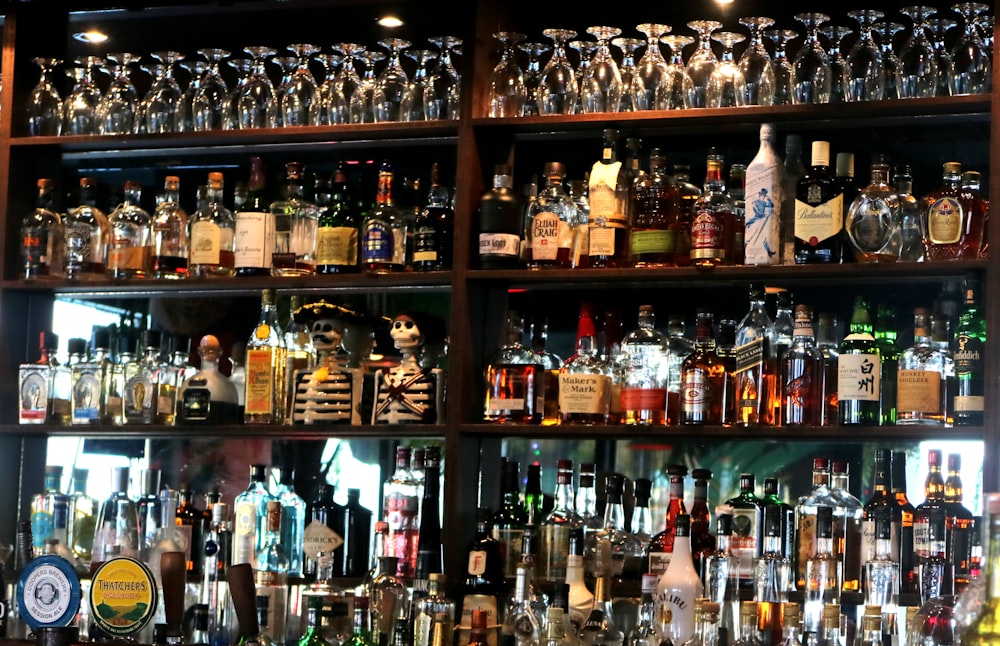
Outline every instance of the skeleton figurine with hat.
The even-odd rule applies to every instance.
[[[439,368],[421,367],[418,356],[425,343],[434,341],[437,330],[432,317],[413,313],[404,313],[395,317],[390,328],[390,335],[396,348],[403,354],[398,366],[381,368],[375,376],[375,392],[371,422],[376,424],[425,423],[432,424],[443,423],[445,372]]]

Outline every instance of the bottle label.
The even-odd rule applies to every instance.
[[[863,521],[862,530],[862,558],[861,563],[863,564],[875,557],[876,549],[875,520],[867,519]],[[891,534],[890,544],[891,546],[891,557],[893,561],[898,563],[899,559],[899,523],[895,521],[890,524]]]
[[[275,248],[274,218],[270,213],[256,212],[240,212],[236,214],[234,244],[235,268],[269,268],[271,264],[271,254]]]
[[[738,373],[759,367],[763,365],[767,347],[767,338],[762,336],[736,347],[736,364],[734,372]]]
[[[980,395],[976,396],[956,395],[953,400],[954,413],[982,413],[985,409],[984,396]]]
[[[211,405],[210,401],[211,395],[210,391],[206,388],[194,388],[190,382],[185,389],[182,397],[181,406],[181,414],[184,421],[189,422],[204,422],[208,420],[211,412]]]
[[[145,261],[149,253],[149,246],[136,246],[132,245],[130,240],[115,238],[109,247],[107,267],[110,269],[118,269],[136,271],[140,271],[144,269],[146,265]]]
[[[251,501],[238,501],[235,506],[234,515],[234,531],[235,537],[234,546],[233,563],[254,563],[256,537],[257,509],[255,504]]]
[[[351,266],[357,265],[358,241],[358,230],[353,227],[321,227],[317,230],[316,251],[316,265]]]
[[[633,229],[631,236],[631,251],[633,255],[653,254],[670,253],[676,248],[676,232],[671,230],[641,230],[637,231]]]
[[[692,369],[683,373],[681,397],[682,409],[685,414],[701,417],[708,414],[713,395],[711,382],[703,369]]]
[[[666,571],[670,562],[672,553],[668,552],[650,552],[648,559],[648,573],[659,575]]]
[[[753,576],[753,565],[756,558],[759,554],[758,535],[758,526],[760,512],[758,508],[741,508],[733,507],[732,512],[732,535],[730,543],[731,552],[735,560],[735,568],[741,580],[750,580]]]
[[[313,519],[304,529],[303,538],[303,554],[310,559],[318,559],[320,553],[331,555],[344,544],[343,538],[324,523]]]
[[[690,256],[692,260],[699,259],[725,259],[724,240],[724,222],[725,216],[722,212],[706,211],[697,212],[691,225],[691,243]]]
[[[699,586],[691,588],[687,586],[682,587],[668,583],[657,597],[655,605],[655,612],[658,625],[662,634],[669,637],[673,644],[683,644],[694,634],[694,599],[700,594]]]
[[[99,418],[101,395],[101,381],[98,375],[94,372],[87,370],[78,373],[73,389],[73,396],[72,417],[73,423],[88,423]]]
[[[160,384],[158,391],[156,411],[157,415],[174,415],[176,407],[176,390],[172,385]]]
[[[666,410],[667,392],[666,388],[622,388],[621,393],[621,406],[623,411],[652,410]]]
[[[552,524],[550,525],[543,525],[542,530],[541,553],[544,557],[541,570],[542,578],[549,581],[556,580],[561,582],[565,579],[566,573],[569,549],[570,529],[567,524]]]
[[[609,410],[611,391],[611,379],[608,375],[592,374],[577,374],[559,373],[559,408],[561,414],[607,414]]]
[[[363,261],[367,263],[377,262],[386,263],[393,261],[393,251],[394,247],[393,232],[387,224],[381,221],[369,220],[365,226],[362,241],[362,253]]]
[[[915,514],[913,522],[913,543],[914,553],[918,558],[924,558],[931,555],[931,546],[929,526],[930,526],[929,517]]]
[[[222,236],[221,228],[213,222],[201,219],[193,224],[191,230],[191,236],[189,262],[193,265],[220,265]]]
[[[133,376],[126,381],[123,396],[123,412],[127,421],[141,423],[152,423],[154,386],[150,377],[147,373]]]
[[[54,526],[54,517],[51,512],[44,510],[38,510],[31,513],[32,543],[39,554],[44,548],[46,539],[52,537]]]
[[[31,265],[35,267],[47,267],[52,256],[51,251],[51,242],[48,228],[41,226],[32,226],[21,228],[22,244],[22,255],[26,265]]]
[[[838,358],[838,371],[837,394],[839,400],[864,401],[879,401],[880,385],[880,355],[864,354],[840,354]]]
[[[85,222],[76,220],[67,223],[64,229],[64,245],[67,264],[77,264],[81,262],[89,262],[103,264],[100,252],[100,230]]]
[[[780,191],[779,160],[774,155],[771,159],[774,165],[767,165],[766,160],[759,164],[752,162],[747,170],[745,190],[747,207],[744,243],[746,265],[760,265],[777,264],[779,260],[779,216],[777,208],[781,203]]]
[[[49,383],[50,369],[46,366],[34,364],[20,366],[19,375],[20,386],[19,391],[19,423],[44,423],[47,416],[49,392]]]
[[[439,245],[438,232],[434,227],[428,226],[421,226],[414,231],[413,242],[413,262],[437,262]]]
[[[518,235],[498,233],[481,233],[479,236],[479,256],[499,256],[507,258],[514,258],[519,257],[520,251],[519,247],[521,241]]]
[[[942,197],[935,200],[927,210],[927,225],[928,237],[933,244],[954,244],[960,241],[963,228],[963,209],[959,200],[953,197]]]
[[[621,234],[616,231],[623,231],[623,227],[605,226],[598,226],[590,225],[589,230],[588,256],[613,256],[615,252],[615,245],[616,237]]]
[[[533,260],[553,261],[557,259],[558,251],[564,239],[571,236],[569,225],[561,220],[554,212],[542,212],[535,215],[532,220],[531,254]],[[564,245],[569,249],[572,245]]]
[[[268,415],[273,413],[274,407],[274,378],[273,352],[271,348],[249,348],[246,352],[245,415]]]
[[[487,646],[497,646],[498,640],[499,617],[497,600],[495,596],[479,594],[471,594],[463,596],[462,605],[462,613],[459,624],[456,628],[457,643],[468,643],[471,632],[471,619],[473,610],[479,610],[486,613],[487,631]]]
[[[931,414],[942,412],[941,401],[941,374],[935,371],[921,370],[910,370],[900,369],[897,373],[897,412],[902,413],[916,412]]]
[[[517,564],[521,561],[524,530],[513,528],[494,528],[492,533],[494,539],[500,543],[505,578],[512,578],[516,577]],[[482,575],[485,571],[485,559],[486,553],[481,551],[471,551],[469,555],[469,574]],[[472,571],[474,567],[481,570],[477,572]]]
[[[588,191],[588,203],[590,208],[588,223],[590,229],[606,227],[624,228],[626,220],[620,194],[616,189],[622,168],[622,162],[617,161],[612,163],[606,163],[598,162],[593,164],[589,178]]]
[[[386,519],[390,532],[398,532],[406,528],[413,527],[419,508],[419,500],[417,496],[394,492],[390,492],[386,497],[385,503],[386,509]]]
[[[796,239],[812,247],[818,246],[822,242],[835,236],[840,232],[843,226],[843,194],[841,193],[832,199],[814,206],[808,203],[797,199],[795,203],[795,214],[794,235]]]
[[[392,263],[400,267],[406,266],[407,260],[407,230],[405,225],[392,227],[393,244],[392,253]]]

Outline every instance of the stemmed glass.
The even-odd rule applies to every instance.
[[[656,106],[660,109],[685,109],[689,107],[687,101],[694,91],[694,84],[687,71],[687,67],[683,57],[683,49],[689,45],[695,43],[695,38],[687,35],[672,34],[660,37],[660,42],[667,46],[670,53],[667,64],[666,73],[658,87],[654,100]]]
[[[320,125],[337,125],[346,123],[346,104],[337,87],[337,72],[344,59],[342,55],[334,53],[320,53],[315,58],[324,68],[324,77],[317,90],[317,96],[314,102],[315,124]]]
[[[575,69],[575,75],[578,91],[576,104],[573,112],[578,114],[583,112],[582,102],[583,96],[584,79],[591,63],[592,58],[598,46],[594,41],[575,40],[568,43],[570,47],[577,51],[578,55],[578,63]]]
[[[137,57],[129,53],[112,53],[106,55],[109,67],[111,67],[112,78],[107,90],[103,93],[98,108],[98,126],[101,134],[133,134],[135,127],[135,115],[138,98],[136,89],[130,79],[128,66],[137,60]]]
[[[636,110],[631,90],[636,71],[635,52],[647,43],[643,39],[619,37],[612,39],[611,44],[622,51],[622,61],[619,67],[622,91],[619,112],[631,112]]]
[[[794,69],[792,63],[787,54],[787,44],[799,36],[797,31],[786,29],[766,29],[764,35],[774,44],[774,55],[772,60],[775,76],[774,91],[772,105],[789,105],[793,103],[792,95]]]
[[[698,47],[689,58],[687,64],[687,71],[693,83],[693,89],[687,100],[687,108],[702,108],[710,106],[707,93],[713,71],[718,64],[718,60],[711,46],[711,39],[712,33],[722,28],[722,23],[714,20],[695,20],[686,24],[698,34]]]
[[[830,43],[827,53],[830,65],[831,79],[830,103],[842,103],[848,100],[847,96],[850,77],[847,62],[842,53],[842,45],[844,38],[852,33],[851,29],[845,26],[831,25],[821,30]]]
[[[133,125],[133,133],[137,135],[148,134],[147,113],[147,106],[146,99],[149,93],[147,89],[147,94],[137,98],[135,106]],[[164,73],[162,64],[158,62],[143,63],[140,59],[138,67],[139,70],[150,77],[150,88]]]
[[[230,52],[216,48],[197,49],[200,55],[206,58],[208,62],[201,76],[198,88],[194,95],[192,105],[192,123],[194,131],[206,131],[227,129],[228,113],[227,106],[228,88],[219,70],[218,63],[224,58],[229,56]]]
[[[991,13],[983,16],[982,19],[977,21],[981,34],[982,41],[986,50],[986,56],[988,60],[992,61],[993,51],[995,20],[995,16]]]
[[[298,43],[289,45],[289,49],[296,54],[296,64],[287,84],[279,95],[279,108],[281,115],[283,127],[289,127],[313,125],[314,103],[316,99],[317,89],[315,78],[309,68],[310,57],[320,51],[319,47],[309,44]]]
[[[739,60],[739,67],[745,81],[745,89],[743,99],[743,105],[771,105],[774,97],[775,74],[773,63],[764,43],[764,30],[772,26],[776,22],[772,18],[761,16],[752,16],[739,18],[739,23],[747,28],[750,33],[750,40]]]
[[[353,95],[360,85],[361,81],[354,63],[359,60],[359,55],[365,51],[365,46],[354,43],[339,43],[332,47],[333,51],[344,56],[344,60],[339,69],[335,78],[335,87],[337,92],[343,98],[345,111],[339,123],[353,123],[350,117],[350,102]]]
[[[235,123],[238,117],[239,101],[239,97],[249,83],[249,80],[254,68],[254,60],[249,57],[240,56],[230,58],[225,62],[237,72],[237,80],[230,89],[227,99],[227,108],[226,129],[239,129]]]
[[[884,94],[885,82],[885,72],[883,67],[882,52],[873,35],[873,25],[884,16],[884,12],[872,9],[848,11],[848,16],[859,23],[859,35],[847,57],[848,82],[846,98],[850,101],[864,101],[881,100]]]
[[[660,87],[663,83],[668,71],[668,66],[659,45],[663,36],[670,33],[672,26],[656,23],[641,23],[635,28],[647,37],[646,50],[638,63],[632,79],[631,87],[626,87],[627,91],[631,93],[634,110],[647,110],[666,109],[666,105],[657,104],[657,97]]]
[[[954,20],[947,18],[932,18],[926,22],[931,35],[938,69],[936,96],[951,96],[954,68],[952,54],[945,41],[947,32],[955,28],[959,24]]]
[[[564,114],[574,114],[578,98],[578,87],[574,68],[566,56],[565,47],[566,41],[576,36],[576,32],[568,29],[548,28],[543,31],[543,35],[553,40],[552,54],[542,71],[537,92],[537,102],[541,115]]]
[[[524,109],[524,116],[535,116],[540,114],[537,93],[538,87],[541,81],[541,56],[549,51],[550,47],[547,43],[535,42],[519,43],[518,48],[527,55],[528,61],[524,73],[526,95]]]
[[[879,34],[882,64],[885,80],[884,90],[882,95],[883,99],[901,99],[901,62],[895,51],[893,42],[895,35],[904,29],[904,24],[888,21],[877,21],[874,26],[875,31]]]
[[[374,114],[373,100],[377,78],[374,70],[377,63],[385,59],[385,53],[374,51],[363,50],[354,54],[357,59],[363,63],[363,70],[358,87],[352,94],[349,104],[350,123],[373,123],[375,119]]]
[[[988,93],[991,87],[991,55],[989,49],[980,36],[980,16],[989,10],[989,5],[978,2],[964,2],[953,5],[953,9],[963,17],[963,31],[951,50],[955,69],[952,78],[952,90],[954,95]],[[992,28],[988,33],[992,34]]]
[[[53,58],[36,57],[32,60],[40,69],[40,79],[31,92],[28,108],[28,131],[31,136],[52,136],[59,135],[61,131],[63,114],[62,101],[52,81],[53,69],[63,61]]]
[[[237,129],[262,128],[274,128],[277,124],[277,102],[273,85],[267,71],[267,60],[276,54],[276,49],[265,46],[249,46],[244,49],[252,58],[251,72],[239,91],[233,116],[233,127]]]
[[[622,90],[622,81],[619,68],[610,51],[610,39],[620,34],[620,29],[607,26],[591,26],[586,31],[597,39],[597,45],[584,76],[580,92],[582,113],[598,113],[619,112]]]
[[[821,25],[830,19],[826,14],[812,12],[796,14],[794,18],[806,27],[806,36],[793,61],[792,92],[792,101],[796,104],[806,104],[827,103],[830,99],[832,80],[830,61],[819,39],[819,30]]]
[[[101,92],[96,82],[94,72],[103,62],[102,58],[95,56],[87,56],[76,60],[77,67],[71,69],[71,73],[74,77],[75,85],[63,104],[64,114],[63,133],[71,135],[89,135],[98,134],[98,109],[101,99]]]
[[[900,11],[912,20],[913,24],[910,36],[900,55],[901,67],[901,98],[910,98],[933,97],[937,89],[938,68],[933,44],[928,38],[926,21],[937,11],[934,7],[919,5],[903,7]]]
[[[452,60],[452,56],[461,45],[462,39],[452,36],[429,37],[428,41],[438,47],[438,60],[436,66],[431,74],[431,78],[425,99],[428,118],[434,120],[440,119],[453,120],[459,118],[461,90],[461,80]]]
[[[746,96],[746,83],[742,72],[735,60],[734,49],[735,45],[745,40],[745,35],[734,32],[723,31],[712,34],[712,39],[719,43],[723,46],[723,52],[720,60],[713,70],[709,80],[707,98],[709,107],[738,107],[744,105],[744,100]]]
[[[186,71],[189,79],[178,103],[177,130],[183,132],[190,132],[194,130],[194,98],[201,86],[201,79],[208,66],[205,61],[198,59],[192,59],[179,62],[180,67]]]
[[[390,51],[388,62],[378,77],[373,102],[375,118],[375,122],[389,122],[401,120],[401,103],[409,81],[407,74],[401,64],[401,55],[403,50],[411,46],[412,42],[398,38],[389,38],[378,43]]]
[[[400,106],[400,117],[402,121],[424,121],[428,119],[425,107],[430,78],[428,65],[437,59],[437,53],[431,50],[423,49],[406,50],[405,54],[417,62],[417,67],[412,77],[407,84]]]
[[[516,45],[526,39],[525,34],[504,31],[492,34],[497,40],[500,47],[500,60],[491,73],[489,80],[489,117],[517,117],[523,115],[526,92],[524,74],[516,59],[515,52]]]

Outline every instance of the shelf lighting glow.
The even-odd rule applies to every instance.
[[[98,30],[89,30],[87,31],[74,33],[73,38],[78,41],[90,44],[98,44],[106,42],[108,39],[108,35]]]
[[[398,17],[393,15],[387,15],[377,19],[377,24],[383,27],[390,28],[396,28],[400,27],[404,24],[402,20]]]

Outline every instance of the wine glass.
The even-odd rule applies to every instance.
[[[98,121],[100,134],[133,134],[135,127],[135,115],[138,98],[136,89],[129,77],[129,65],[136,61],[137,57],[129,53],[108,53],[106,57],[112,73],[112,79],[107,89],[102,95],[98,107]]]
[[[687,23],[687,26],[698,34],[698,46],[687,61],[687,71],[693,83],[693,90],[687,101],[687,108],[702,108],[711,106],[708,97],[708,88],[713,71],[718,64],[718,60],[711,46],[711,39],[712,33],[722,28],[722,23],[714,20],[696,20]]]
[[[292,127],[313,125],[313,108],[317,92],[317,86],[314,76],[309,67],[309,62],[312,55],[320,51],[319,47],[311,44],[295,43],[287,47],[296,54],[296,63],[287,84],[279,95],[279,110],[281,114],[283,127]]]
[[[527,55],[528,61],[524,73],[526,94],[524,112],[524,116],[536,116],[540,114],[537,95],[537,91],[541,80],[541,56],[549,51],[550,47],[547,43],[535,42],[528,42],[518,44],[518,49]]]
[[[875,9],[851,10],[847,15],[859,23],[859,35],[847,57],[848,82],[846,98],[850,101],[864,101],[881,100],[884,94],[885,82],[885,74],[882,58],[882,50],[873,35],[873,28],[876,22],[884,17],[884,13]]]
[[[955,95],[988,93],[991,88],[991,52],[980,36],[981,16],[989,10],[989,5],[978,2],[961,2],[951,7],[963,17],[963,31],[953,46],[952,53],[954,68],[952,79],[952,90]],[[992,35],[992,27],[987,31]]]
[[[192,126],[194,131],[199,132],[227,129],[228,113],[227,106],[228,88],[220,73],[218,63],[224,58],[230,55],[229,51],[217,48],[206,48],[197,50],[198,54],[206,58],[208,62],[202,74],[192,101]]]
[[[343,97],[337,89],[337,73],[344,60],[342,55],[334,53],[319,53],[315,58],[324,68],[324,77],[317,90],[317,95],[314,105],[315,118],[314,123],[318,125],[338,125],[346,122],[346,104]]]
[[[646,36],[646,50],[637,65],[632,80],[631,87],[626,86],[627,91],[631,93],[632,101],[635,110],[648,110],[665,109],[666,106],[657,104],[656,97],[668,71],[668,65],[660,48],[661,37],[671,32],[672,26],[658,23],[641,23],[635,29]]]
[[[262,128],[274,128],[277,124],[277,102],[273,85],[267,71],[267,61],[277,52],[274,48],[263,46],[248,46],[243,49],[252,57],[251,71],[237,96],[236,109],[233,118],[233,126],[237,129]]]
[[[721,31],[713,34],[711,38],[723,46],[723,51],[720,61],[714,68],[710,77],[707,92],[708,107],[738,107],[743,106],[746,95],[746,83],[741,70],[735,59],[734,46],[744,41],[746,36],[739,33],[727,31]]]
[[[437,64],[432,73],[425,100],[428,119],[440,119],[453,120],[459,118],[461,90],[461,80],[452,60],[453,55],[462,43],[462,39],[452,36],[429,37],[428,41],[438,47],[438,59]]]
[[[933,97],[937,89],[938,68],[933,44],[928,37],[928,28],[926,22],[936,11],[933,7],[920,5],[904,7],[899,11],[911,19],[913,25],[910,36],[900,55],[901,67],[901,98],[910,98]]]
[[[349,106],[353,95],[362,82],[354,64],[359,60],[359,54],[365,51],[365,46],[354,43],[339,43],[332,46],[333,51],[343,56],[344,60],[337,73],[335,80],[335,86],[337,91],[343,98],[345,112],[340,123],[351,123]]]
[[[620,34],[620,29],[607,26],[591,26],[586,31],[597,39],[597,45],[584,76],[580,90],[581,104],[583,113],[606,113],[619,111],[622,91],[622,81],[619,68],[610,51],[610,39]]]
[[[239,56],[234,56],[225,61],[227,65],[233,68],[237,74],[237,80],[229,90],[229,94],[227,98],[227,110],[226,129],[239,129],[235,122],[238,116],[239,100],[240,95],[245,89],[249,82],[250,77],[253,72],[254,66],[254,62],[251,57]]]
[[[767,29],[764,33],[767,38],[772,41],[774,48],[773,64],[775,75],[774,95],[772,105],[789,105],[793,103],[793,79],[794,71],[792,63],[787,54],[787,44],[799,36],[798,32],[788,29]]]
[[[592,57],[598,46],[594,41],[575,40],[568,43],[569,47],[577,51],[578,55],[578,63],[575,69],[575,77],[578,90],[576,104],[573,112],[578,114],[583,112],[582,103],[582,95],[584,83],[584,78],[590,65]]]
[[[524,40],[526,36],[520,33],[503,31],[492,34],[497,40],[500,47],[500,60],[491,73],[489,80],[489,116],[498,118],[507,117],[517,117],[523,115],[526,92],[523,72],[516,60],[515,51],[516,45]]]
[[[63,133],[71,135],[89,135],[98,134],[98,108],[101,98],[101,93],[95,79],[95,71],[103,62],[102,58],[95,56],[86,56],[75,60],[76,66],[70,70],[75,82],[74,87],[63,103],[64,118]]]
[[[375,118],[375,122],[389,122],[401,120],[401,104],[409,79],[401,63],[401,55],[403,50],[411,46],[412,42],[398,38],[389,38],[378,43],[390,51],[387,63],[378,77],[373,102]]]
[[[62,127],[63,112],[62,101],[52,81],[53,69],[63,61],[53,58],[36,57],[31,60],[40,68],[40,78],[31,93],[27,111],[29,134],[33,136],[55,136],[60,134]]]
[[[751,16],[739,18],[739,23],[747,28],[750,33],[750,40],[739,60],[739,67],[745,81],[745,88],[743,100],[743,105],[771,105],[774,97],[775,74],[773,63],[764,43],[764,30],[772,26],[776,22],[772,18],[761,16]]]
[[[829,59],[819,39],[819,30],[822,24],[829,21],[829,16],[821,13],[812,12],[795,14],[795,19],[806,27],[806,36],[793,61],[792,98],[794,104],[812,104],[829,102],[832,83],[832,74]]]
[[[987,59],[992,61],[993,52],[995,17],[991,12],[983,16],[977,23],[979,26],[983,43],[986,50]]]
[[[424,121],[428,119],[426,111],[426,102],[425,98],[427,94],[430,80],[428,65],[437,59],[437,53],[432,50],[424,49],[411,49],[404,52],[407,56],[417,62],[417,67],[412,77],[407,84],[400,106],[400,117],[402,121]]]
[[[190,132],[194,130],[193,104],[195,95],[199,90],[202,76],[208,65],[205,61],[198,59],[184,59],[177,64],[186,71],[189,79],[178,103],[177,130],[183,132]]]
[[[644,39],[619,37],[611,40],[611,44],[622,51],[622,61],[619,67],[622,90],[619,111],[624,112],[631,112],[636,110],[632,94],[630,90],[636,71],[635,52],[647,43]]]
[[[849,27],[835,25],[829,25],[821,31],[826,37],[830,43],[827,53],[830,65],[831,79],[830,103],[842,103],[847,101],[847,89],[850,79],[847,62],[842,53],[841,49],[844,38],[853,32]]]
[[[363,50],[355,53],[354,57],[363,64],[363,72],[358,86],[351,96],[349,104],[349,111],[350,123],[375,123],[374,111],[373,100],[377,78],[374,70],[377,63],[385,59],[385,53],[374,51]]]
[[[885,80],[884,90],[882,95],[884,99],[901,99],[901,62],[894,48],[894,36],[905,28],[903,24],[895,22],[882,20],[875,23],[874,29],[879,35],[880,47],[882,58],[882,64]]]
[[[659,109],[687,109],[688,105],[688,98],[694,93],[694,84],[688,73],[686,64],[683,55],[683,49],[695,42],[695,38],[691,36],[676,34],[661,36],[660,42],[668,47],[670,53],[667,62],[666,74],[657,88],[657,92],[654,100]]]
[[[955,28],[958,24],[955,20],[941,17],[928,19],[927,24],[934,49],[938,71],[936,96],[951,96],[954,68],[952,54],[945,41],[947,32]]]
[[[552,54],[542,71],[537,92],[537,102],[540,114],[544,115],[561,114],[574,114],[578,98],[578,87],[574,69],[566,55],[565,46],[566,42],[577,35],[574,30],[555,28],[543,29],[543,35],[553,40]]]

